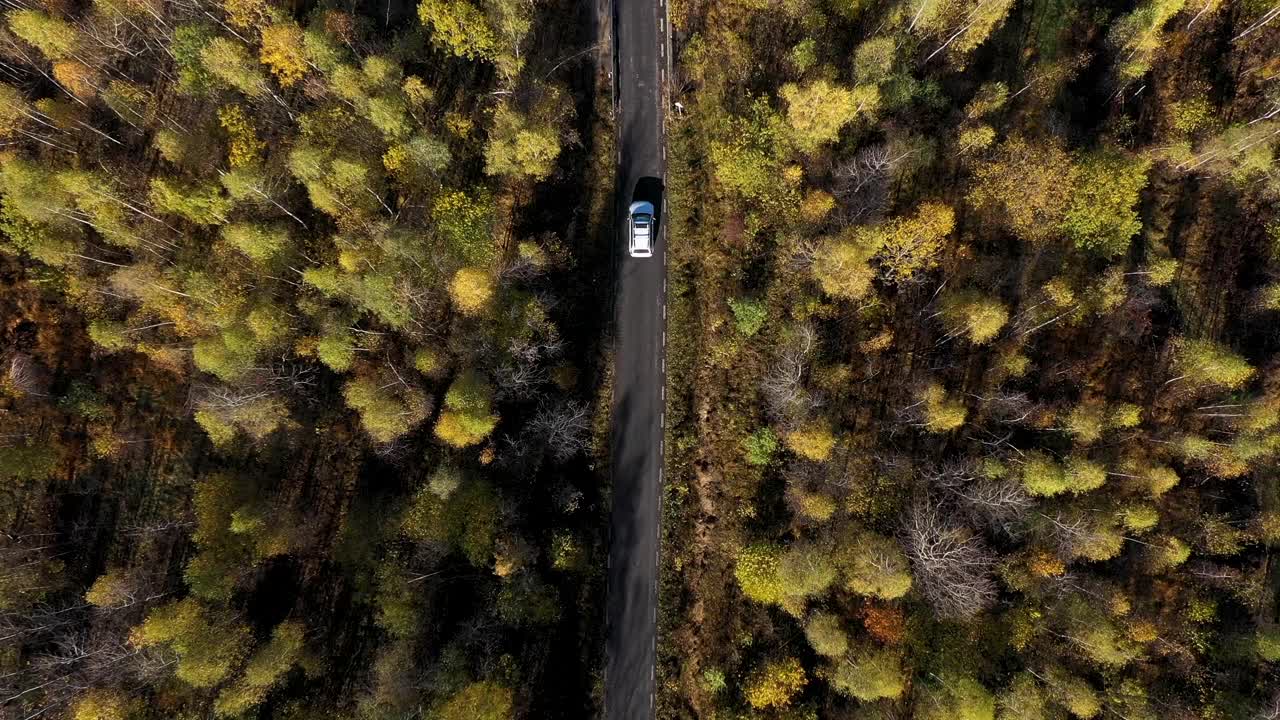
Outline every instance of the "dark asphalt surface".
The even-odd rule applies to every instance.
[[[606,641],[605,720],[648,720],[654,717],[660,493],[663,458],[665,307],[665,222],[661,180],[665,172],[662,89],[667,66],[665,0],[614,0],[615,76],[620,155],[617,199],[615,349],[612,438],[612,507],[607,608],[609,629]],[[653,258],[630,258],[627,253],[627,207],[636,198],[655,203],[658,225]]]

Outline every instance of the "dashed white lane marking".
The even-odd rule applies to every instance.
[[[665,415],[663,414],[661,415],[660,416],[660,429],[664,429],[665,427]]]
[[[667,309],[665,303],[663,305],[663,309],[662,313],[664,322],[666,319],[666,311]]]
[[[666,343],[666,334],[665,329],[662,334],[662,344],[665,349]],[[663,391],[665,394],[665,387],[664,385]]]
[[[663,18],[659,18],[659,28],[661,32],[665,32],[665,17],[661,17]]]
[[[663,358],[661,364],[661,372],[665,377],[665,358]]]
[[[661,45],[660,46],[660,57],[665,58],[665,44]]]

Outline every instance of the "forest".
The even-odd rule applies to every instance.
[[[610,215],[614,164],[593,6],[559,0],[429,0],[419,3],[292,0],[7,0],[0,9],[0,627],[0,718],[126,720],[219,718],[487,720],[590,717],[599,703],[607,463],[603,327],[608,319]]]
[[[1273,720],[1280,716],[1280,573],[1270,554],[1280,543],[1280,24],[1275,3],[1247,0],[670,0],[675,64],[670,122],[669,380],[658,717],[865,720]]]
[[[656,718],[673,720],[1278,720],[1280,704],[1280,502],[1280,5],[1263,0],[663,0],[674,52],[666,85],[667,381]],[[609,487],[616,152],[608,3],[528,0],[3,0],[0,12],[0,710],[2,720],[504,720],[602,717]]]

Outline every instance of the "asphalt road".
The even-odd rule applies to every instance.
[[[647,720],[654,718],[660,495],[662,479],[665,364],[665,222],[661,180],[665,173],[662,87],[667,69],[666,0],[614,0],[615,80],[620,149],[617,203],[615,330],[615,366],[613,392],[611,545],[609,559],[604,720]],[[652,258],[630,258],[625,248],[628,236],[627,209],[633,199],[647,199],[658,208],[658,231]]]

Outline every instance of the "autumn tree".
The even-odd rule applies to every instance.
[[[788,657],[783,659],[770,661],[753,673],[748,680],[744,693],[748,703],[754,708],[758,709],[787,707],[795,696],[802,690],[807,682],[806,673],[797,659]]]
[[[203,46],[199,55],[201,63],[208,71],[211,77],[224,86],[234,89],[251,98],[262,96],[268,92],[266,80],[250,53],[243,45],[225,37],[215,37]]]
[[[550,175],[560,154],[559,132],[552,118],[530,118],[506,103],[495,109],[493,124],[485,150],[485,172],[491,175],[499,175],[540,180]],[[557,99],[551,99],[550,103],[558,103]]]
[[[810,615],[805,623],[804,628],[805,635],[814,651],[821,655],[829,657],[840,657],[844,655],[849,646],[848,637],[838,616],[830,613],[817,612]]]
[[[917,402],[909,409],[913,411],[918,409],[921,414],[921,425],[930,432],[939,433],[951,432],[962,426],[968,415],[968,409],[962,400],[948,394],[942,386],[936,382],[927,384],[919,390]]]
[[[285,250],[290,245],[287,231],[281,227],[264,226],[246,222],[223,224],[221,231],[223,241],[240,251],[256,262],[267,263]]]
[[[1176,375],[1175,380],[1183,380],[1198,386],[1237,389],[1254,376],[1255,370],[1245,359],[1224,346],[1209,340],[1181,338],[1174,341],[1173,371]]]
[[[260,61],[269,68],[276,77],[281,87],[288,88],[304,77],[308,70],[304,47],[305,40],[301,28],[293,23],[279,23],[263,28],[261,35]]]
[[[148,614],[146,620],[132,631],[130,642],[135,646],[143,648],[159,644],[168,644],[179,657],[175,674],[179,679],[197,688],[208,688],[218,684],[229,675],[247,652],[250,640],[248,628],[219,611],[209,609],[193,598],[188,598],[155,609]]]
[[[512,717],[514,700],[512,691],[508,688],[492,682],[483,681],[469,683],[449,698],[438,710],[438,717],[442,720],[508,720]]]
[[[481,11],[468,0],[447,0],[443,2],[427,0],[419,4],[418,11],[420,21],[432,31],[431,38],[436,45],[456,56],[474,59],[491,58],[496,51],[497,39]]]
[[[15,35],[36,48],[49,60],[56,61],[72,56],[76,51],[81,39],[75,26],[61,19],[40,10],[24,9],[6,13],[5,19],[9,28]]]
[[[458,309],[465,314],[472,315],[480,313],[489,307],[495,293],[495,278],[487,271],[477,268],[462,268],[455,273],[449,284],[449,293]]]
[[[835,140],[841,128],[861,115],[874,113],[879,101],[879,95],[875,86],[860,86],[850,89],[832,84],[825,80],[817,80],[802,87],[794,84],[783,85],[779,93],[787,105],[787,120],[792,132],[792,140],[801,152],[808,154]]]
[[[820,421],[814,421],[785,434],[783,440],[788,449],[802,457],[817,462],[825,461],[831,454],[837,441],[828,424]]]
[[[897,543],[892,539],[867,530],[853,534],[840,544],[836,552],[835,559],[845,586],[853,592],[889,600],[901,597],[910,589],[912,582],[907,559]]]
[[[1117,67],[1120,80],[1125,83],[1138,79],[1150,69],[1152,61],[1163,40],[1162,27],[1183,8],[1186,0],[1150,0],[1141,4],[1131,13],[1121,18],[1111,26],[1107,41],[1115,48],[1121,60]]]
[[[1030,720],[1045,720],[1047,703],[1043,689],[1035,676],[1027,672],[1017,674],[1004,690],[997,696],[997,720],[1025,719]]]
[[[85,601],[91,605],[100,608],[112,609],[130,606],[139,600],[137,590],[137,579],[125,568],[112,568],[98,577],[85,594]]]
[[[125,720],[133,712],[135,703],[120,691],[114,690],[94,688],[89,690],[76,700],[72,708],[70,717],[74,720]]]
[[[775,205],[787,200],[786,189],[780,188],[777,181],[782,174],[788,154],[788,137],[790,132],[783,119],[764,102],[755,102],[746,114],[731,118],[723,132],[709,143],[708,151],[714,180],[722,192]]]
[[[974,678],[964,675],[950,673],[936,677],[934,682],[919,685],[914,704],[917,715],[923,720],[991,720],[995,717],[995,699],[991,692]]]
[[[905,689],[907,677],[902,665],[902,655],[896,650],[887,648],[863,647],[849,652],[846,656],[837,660],[830,677],[831,684],[839,692],[865,702],[901,697]]]
[[[268,691],[277,684],[299,659],[303,651],[304,635],[305,628],[298,621],[284,621],[273,629],[271,638],[250,656],[239,679],[234,683],[220,692],[214,706],[215,712],[222,717],[237,717],[262,702]]]
[[[1062,222],[1063,233],[1080,248],[1108,257],[1118,255],[1126,250],[1130,239],[1142,228],[1135,209],[1139,194],[1147,182],[1147,173],[1151,160],[1141,157],[1132,157],[1113,152],[1102,152],[1085,156],[1078,165],[1079,171],[1074,192]]]
[[[444,409],[435,427],[436,436],[450,446],[461,448],[481,443],[497,426],[498,418],[492,411],[493,389],[481,375],[474,371],[466,371],[455,378],[444,398]]]
[[[390,382],[380,373],[353,377],[343,386],[343,396],[348,406],[358,412],[362,426],[376,442],[389,442],[410,431],[427,416],[430,406],[430,398],[419,389],[401,380]]]
[[[779,577],[778,572],[782,555],[781,549],[773,545],[765,544],[754,544],[741,549],[736,556],[734,574],[743,593],[749,599],[765,604],[781,603],[786,590]]]
[[[827,590],[837,579],[837,571],[828,548],[819,545],[807,543],[796,543],[787,548],[778,562],[777,576],[786,594],[794,604],[801,602],[805,599],[819,595]]]
[[[874,244],[865,243],[855,232],[838,239],[834,238],[825,240],[817,249],[812,267],[812,273],[824,292],[835,297],[852,300],[861,300],[871,289],[873,281],[878,275],[869,263],[878,249]]]
[[[1040,243],[1048,240],[1062,223],[1072,199],[1072,193],[1079,170],[1071,158],[1054,139],[1038,143],[1015,135],[1007,139],[998,147],[992,159],[979,165],[974,172],[974,181],[967,197],[974,206],[1010,229],[1017,236],[1029,242]]]
[[[1008,321],[1008,311],[1000,301],[973,290],[961,290],[944,296],[941,303],[941,315],[948,330],[948,337],[963,336],[976,345],[981,345],[989,342],[995,338]]]
[[[889,282],[902,283],[917,279],[920,274],[935,267],[945,239],[954,229],[954,211],[949,207],[939,203],[927,202],[920,205],[913,216],[896,218],[881,226],[858,229],[856,242],[863,246],[875,248],[875,262],[880,267],[882,277]]]

